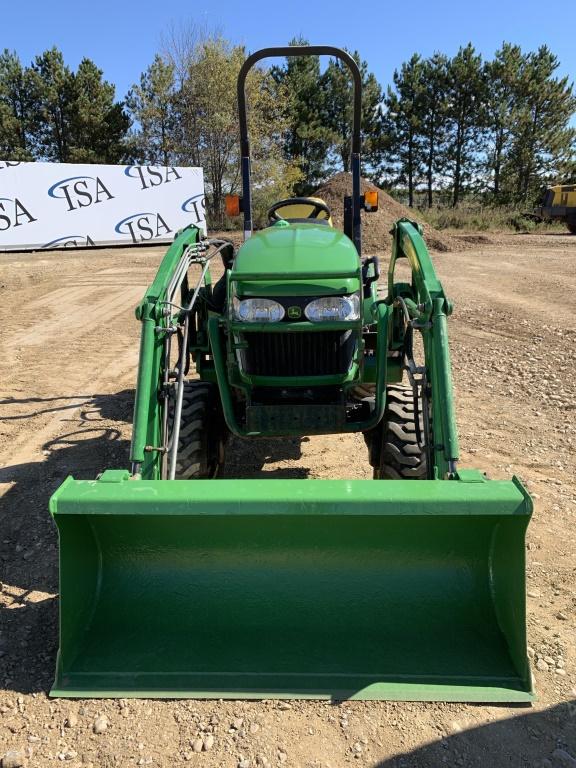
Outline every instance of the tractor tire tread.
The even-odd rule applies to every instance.
[[[176,466],[176,479],[207,479],[215,476],[221,468],[221,461],[211,461],[209,446],[212,436],[210,432],[217,420],[215,415],[219,397],[217,387],[213,384],[194,380],[184,381],[184,386]],[[170,400],[169,421],[172,422],[174,417],[174,398]]]
[[[374,479],[427,479],[426,451],[417,441],[412,387],[404,384],[395,384],[387,386],[387,401],[385,413],[379,430],[373,435],[376,440],[380,434],[381,443],[374,468]],[[420,427],[423,432],[422,416],[420,413]]]

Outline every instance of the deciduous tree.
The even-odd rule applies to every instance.
[[[245,49],[241,46],[235,46],[220,37],[208,37],[183,52],[187,61],[178,63],[178,71],[184,73],[177,96],[178,124],[178,138],[176,154],[181,162],[199,165],[204,168],[212,225],[221,225],[223,221],[223,202],[225,193],[237,191],[239,187],[239,136],[236,87],[238,72],[246,57]],[[275,82],[268,69],[257,67],[247,76],[246,89],[252,156],[253,202],[257,214],[272,199],[287,195],[300,177],[297,162],[285,158],[281,143],[287,127],[282,85]]]

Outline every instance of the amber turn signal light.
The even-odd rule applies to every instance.
[[[378,211],[378,190],[367,190],[364,195],[364,207],[366,211]]]
[[[225,207],[227,216],[234,217],[240,215],[241,210],[240,203],[240,197],[237,195],[225,195]]]

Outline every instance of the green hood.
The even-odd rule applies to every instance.
[[[301,223],[291,224],[282,222],[256,233],[241,246],[235,260],[232,275],[235,282],[237,295],[242,296],[299,295],[323,295],[351,293],[360,289],[360,260],[352,241],[341,232],[326,225]],[[254,275],[260,276],[254,281]]]

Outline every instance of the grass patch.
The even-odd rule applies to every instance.
[[[567,231],[566,225],[557,223],[552,224],[544,223],[539,223],[524,216],[523,211],[516,208],[504,207],[496,208],[492,207],[460,208],[443,208],[421,209],[420,213],[430,225],[439,230],[449,229],[453,230],[530,232]]]

